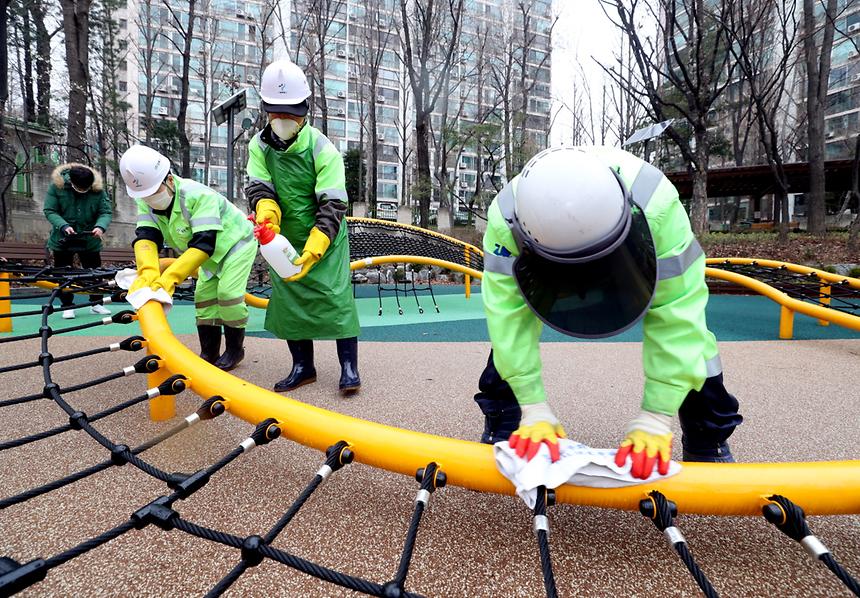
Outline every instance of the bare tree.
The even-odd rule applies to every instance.
[[[401,32],[404,48],[403,62],[409,78],[415,110],[417,181],[414,189],[419,208],[419,224],[423,227],[428,227],[432,185],[430,160],[431,115],[435,109],[441,93],[447,88],[448,77],[456,56],[463,14],[464,0],[400,0]]]
[[[381,66],[392,39],[392,17],[384,13],[382,0],[370,0],[364,4],[363,16],[352,26],[360,29],[356,38],[358,44],[355,53],[363,94],[367,99],[367,130],[369,142],[368,146],[367,169],[368,180],[366,186],[368,212],[371,217],[376,217],[378,174],[378,88]]]
[[[62,28],[58,27],[49,32],[46,26],[46,8],[49,0],[28,0],[25,4],[28,8],[34,29],[35,45],[36,97],[37,122],[44,126],[48,126],[50,122],[51,76],[52,65],[51,58],[51,40]]]
[[[731,0],[599,0],[609,16],[610,9],[618,16],[612,21],[628,40],[637,69],[637,80],[633,83],[614,67],[603,67],[615,84],[631,90],[652,121],[659,122],[673,117],[682,119],[692,132],[690,138],[674,125],[666,131],[693,172],[693,198],[690,217],[693,230],[698,234],[707,230],[707,173],[709,161],[709,114],[731,79],[735,66],[727,47],[728,32],[725,18]],[[639,24],[643,17],[656,23],[656,33],[644,31]]]
[[[396,155],[398,163],[398,182],[404,205],[412,206],[412,195],[411,191],[414,148],[414,112],[410,109],[411,99],[410,84],[407,76],[398,76],[400,104],[394,124],[398,137],[398,144],[396,150]]]
[[[312,91],[311,116],[315,120],[315,108],[319,109],[321,117],[319,123],[323,133],[328,136],[328,105],[326,95],[327,55],[331,41],[343,32],[345,25],[335,20],[339,18],[345,20],[346,4],[344,0],[293,0],[293,14],[299,17],[296,46],[292,49],[295,55],[294,62],[299,63],[299,54],[303,51],[307,59],[305,70]]]
[[[848,248],[853,251],[858,248],[858,237],[860,237],[860,134],[858,134],[855,141],[854,157],[852,167],[852,182],[851,195],[853,199],[853,203],[857,206],[858,213],[854,218],[849,228],[849,232],[847,244]]]
[[[136,51],[131,53],[143,75],[144,88],[139,91],[143,98],[143,135],[145,142],[150,143],[154,130],[153,112],[156,91],[164,76],[165,64],[160,61],[157,49],[160,41],[163,37],[159,24],[160,20],[157,0],[140,0],[136,24],[139,34],[132,42],[137,44]]]
[[[189,74],[191,59],[191,51],[195,25],[197,0],[187,0],[187,19],[184,12],[179,14],[171,5],[171,0],[162,0],[172,18],[172,26],[178,34],[181,44],[171,37],[171,42],[182,57],[180,80],[180,97],[177,118],[177,124],[180,146],[181,168],[181,176],[190,177],[190,142],[186,131],[189,85]]]
[[[86,108],[89,85],[89,15],[91,7],[91,0],[60,0],[63,13],[63,24],[65,40],[66,58],[70,88],[68,103],[66,143],[67,145],[68,159],[85,161],[86,147]]]
[[[771,168],[776,186],[774,193],[775,207],[775,218],[779,223],[779,238],[784,244],[788,239],[788,196],[789,186],[784,167],[786,157],[792,144],[786,142],[786,129],[790,129],[789,114],[786,103],[790,101],[786,96],[789,81],[797,55],[798,25],[793,7],[787,5],[780,0],[737,0],[733,10],[729,12],[727,21],[732,38],[731,53],[736,60],[748,85],[748,91],[753,104],[763,151]]]
[[[8,44],[0,44],[0,157],[6,156],[8,152],[7,128],[6,115],[7,104],[9,97],[8,72]],[[1,160],[0,165],[0,240],[5,240],[9,227],[7,192],[11,186],[14,174],[6,160]],[[7,40],[8,30],[8,21],[10,9],[10,0],[0,0],[0,39]]]
[[[810,176],[810,185],[807,203],[808,231],[817,234],[823,234],[826,230],[825,181],[825,126],[824,121],[831,66],[831,54],[834,40],[837,0],[826,0],[826,4],[820,1],[803,0],[803,51],[806,69],[806,96],[808,157]],[[815,5],[823,5],[824,17],[820,29],[816,24]],[[821,43],[816,42],[820,37]]]

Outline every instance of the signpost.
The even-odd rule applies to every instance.
[[[220,126],[226,121],[228,130],[227,133],[227,190],[226,197],[232,203],[233,201],[234,183],[234,160],[233,145],[235,141],[233,137],[234,121],[235,115],[246,108],[246,90],[242,89],[222,103],[214,107],[212,111],[212,116],[216,124]],[[245,124],[243,120],[243,128]]]

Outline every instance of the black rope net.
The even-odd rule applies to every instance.
[[[823,281],[814,273],[805,274],[792,271],[784,266],[776,268],[761,265],[755,262],[744,264],[733,263],[727,260],[717,264],[708,264],[709,267],[739,274],[765,283],[781,291],[792,298],[860,317],[860,289],[851,287],[846,279],[836,283]]]
[[[209,397],[171,428],[133,448],[104,434],[95,424],[101,420],[161,396],[176,396],[187,390],[185,375],[176,372],[142,393],[118,398],[118,403],[91,416],[73,406],[67,396],[75,391],[91,389],[121,377],[157,373],[162,366],[161,356],[151,354],[129,359],[130,364],[115,373],[65,388],[56,381],[51,367],[60,362],[79,361],[84,369],[86,361],[106,352],[145,352],[147,342],[134,334],[115,344],[53,356],[50,341],[58,335],[97,326],[122,326],[134,322],[134,313],[125,309],[101,320],[77,326],[53,328],[48,317],[62,308],[54,305],[61,291],[72,290],[84,294],[105,293],[105,299],[75,305],[79,308],[123,297],[113,286],[114,270],[57,270],[0,262],[0,272],[12,273],[16,285],[27,287],[1,299],[24,297],[44,298],[38,334],[0,335],[0,344],[39,338],[39,353],[33,358],[2,368],[0,375],[40,367],[44,384],[39,393],[0,399],[0,408],[32,401],[49,401],[66,415],[69,423],[14,439],[0,440],[0,452],[14,449],[74,430],[82,431],[105,451],[104,460],[49,482],[9,496],[0,496],[0,511],[65,487],[113,467],[129,465],[166,485],[166,493],[145,504],[129,505],[125,516],[117,513],[115,525],[92,537],[51,556],[19,561],[16,554],[0,555],[0,597],[12,595],[42,581],[51,570],[130,532],[152,526],[166,532],[176,531],[237,550],[237,562],[206,595],[220,596],[247,572],[267,559],[326,582],[368,595],[393,598],[419,595],[405,590],[419,529],[433,491],[446,485],[445,474],[434,461],[415,472],[419,486],[399,561],[390,580],[379,583],[330,568],[271,545],[321,485],[334,473],[353,461],[354,455],[346,439],[327,448],[322,465],[276,523],[262,535],[241,536],[195,523],[182,515],[178,504],[208,484],[217,474],[256,447],[263,447],[279,437],[283,423],[270,418],[258,423],[244,440],[212,464],[192,473],[167,472],[142,457],[143,453],[200,422],[210,422],[226,411],[222,396]],[[860,585],[810,532],[802,509],[783,496],[773,496],[763,512],[766,519],[794,539],[835,574],[850,591],[860,596]],[[676,506],[659,492],[652,492],[639,508],[667,538],[705,595],[717,596],[716,590],[695,562],[683,536],[673,522]],[[532,517],[547,597],[558,596],[550,552],[548,507],[554,504],[554,493],[541,486]],[[57,286],[46,293],[28,286],[40,281],[54,282]],[[0,316],[16,317],[34,312],[14,312]],[[61,526],[63,514],[74,518],[74,512],[58,514],[56,520]]]
[[[415,504],[415,513],[408,527],[402,557],[391,581],[377,583],[324,566],[271,545],[325,480],[353,460],[354,456],[345,440],[328,447],[321,466],[285,513],[265,534],[242,537],[198,524],[182,516],[176,505],[205,486],[220,471],[254,448],[266,445],[280,436],[282,423],[270,418],[256,425],[250,435],[215,463],[191,474],[165,471],[140,456],[144,452],[200,422],[212,420],[226,411],[221,396],[210,397],[172,428],[133,448],[117,440],[110,439],[95,426],[96,422],[160,396],[177,395],[186,390],[186,376],[174,373],[154,387],[90,416],[73,406],[67,397],[72,392],[88,389],[125,376],[156,373],[163,365],[160,356],[148,354],[118,372],[74,386],[63,387],[55,381],[51,365],[80,359],[82,368],[85,360],[110,351],[140,352],[147,348],[145,338],[135,335],[108,346],[55,356],[50,352],[50,340],[58,335],[95,326],[131,324],[135,313],[125,310],[98,321],[76,326],[53,328],[48,321],[50,315],[65,308],[54,305],[62,291],[108,295],[103,300],[75,304],[76,309],[123,298],[113,283],[115,269],[81,270],[44,268],[0,262],[0,272],[10,273],[17,288],[14,293],[0,299],[41,298],[46,300],[39,310],[14,312],[0,316],[13,317],[41,314],[39,333],[0,336],[0,344],[40,338],[38,357],[2,368],[0,375],[41,366],[44,384],[40,393],[0,399],[0,408],[32,401],[49,400],[65,413],[69,423],[17,438],[0,441],[0,452],[14,449],[74,430],[82,431],[105,450],[104,461],[11,496],[0,496],[0,511],[63,488],[110,468],[129,464],[166,485],[168,493],[144,505],[131,506],[125,520],[118,515],[116,525],[93,537],[52,556],[20,561],[14,555],[0,555],[0,597],[15,594],[43,580],[50,571],[131,531],[153,526],[165,531],[177,530],[201,539],[237,549],[237,562],[206,595],[219,597],[244,573],[268,559],[324,581],[367,595],[393,597],[419,596],[405,589],[421,516],[432,492],[444,484],[444,475],[433,462],[418,472],[419,489]],[[51,282],[58,286],[47,292],[31,289],[27,286],[38,282]]]

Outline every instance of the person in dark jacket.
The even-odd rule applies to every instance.
[[[112,209],[108,194],[104,191],[101,175],[89,167],[75,162],[58,166],[52,173],[52,182],[46,197],[43,211],[52,228],[46,247],[53,253],[55,267],[71,267],[76,253],[83,268],[97,268],[101,266],[102,237],[112,221]],[[68,319],[75,318],[74,299],[72,293],[60,293],[59,298],[64,309],[62,317]],[[111,313],[103,304],[95,304],[90,309],[91,314],[106,315]],[[101,301],[102,295],[92,294],[89,301]]]

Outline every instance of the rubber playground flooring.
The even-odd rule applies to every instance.
[[[433,286],[440,312],[435,310],[429,293],[418,293],[419,305],[413,296],[401,296],[400,303],[403,313],[399,315],[397,302],[391,292],[383,295],[381,316],[375,286],[358,287],[356,303],[361,321],[361,341],[399,342],[480,342],[489,340],[479,286],[473,287],[472,298],[466,299],[461,285]],[[778,340],[779,305],[763,296],[712,295],[708,301],[707,316],[708,324],[720,342],[767,340]],[[794,340],[860,339],[860,333],[837,326],[820,326],[815,319],[797,313],[794,324]],[[572,339],[545,326],[541,342],[638,342],[642,340],[642,323],[621,334],[607,339],[594,340]],[[167,316],[175,334],[194,334],[196,330],[193,303],[177,302]],[[263,310],[251,308],[247,335],[274,338],[264,327],[265,314]],[[16,331],[38,331],[40,315],[15,318]],[[13,312],[30,311],[41,305],[37,300],[13,301]],[[68,322],[69,326],[99,319],[82,308],[76,319]],[[73,333],[80,335],[104,335],[103,328],[95,327]],[[114,310],[131,308],[127,304],[110,306]]]
[[[794,341],[776,341],[779,306],[758,297],[714,297],[709,304],[708,321],[720,341],[727,386],[739,398],[745,420],[730,440],[737,459],[743,462],[856,459],[860,404],[856,379],[860,358],[860,335],[797,315]],[[363,326],[360,359],[363,389],[348,400],[337,395],[338,366],[333,341],[316,342],[317,383],[295,390],[291,397],[319,407],[418,431],[466,439],[478,438],[483,419],[472,398],[489,349],[479,296],[439,295],[440,315],[422,295],[423,316],[406,300],[402,317],[388,298],[380,318],[375,296],[358,299]],[[421,525],[406,588],[427,596],[543,596],[544,592],[531,514],[519,499],[446,487],[434,493]],[[414,480],[357,463],[338,471],[315,493],[273,545],[320,564],[382,583],[394,577],[418,486]],[[549,508],[551,553],[560,597],[701,596],[680,560],[659,532],[639,514],[562,505]],[[25,596],[195,596],[205,594],[239,559],[238,551],[172,531],[149,528],[128,533],[48,573],[46,580],[21,593]],[[829,571],[761,518],[682,516],[676,520],[696,559],[722,596],[847,597],[847,591]],[[606,342],[546,342],[541,348],[548,396],[570,436],[595,447],[615,446],[628,419],[636,413],[642,382],[639,330]],[[168,491],[164,485],[128,465],[110,469],[72,485],[0,511],[0,554],[22,561],[54,555],[124,521],[134,511]],[[214,476],[208,485],[175,508],[190,521],[243,536],[267,531],[304,487],[322,463],[322,454],[282,438],[243,456]],[[106,452],[82,432],[71,432],[0,453],[0,494],[3,498],[105,460]],[[141,455],[165,471],[194,471],[223,457],[251,432],[251,425],[226,415],[187,430]],[[357,595],[267,561],[242,576],[227,596],[347,597]],[[246,340],[246,360],[232,373],[267,389],[290,370],[286,345],[262,332],[262,311],[251,310],[254,335]],[[95,426],[112,439],[134,446],[168,429],[200,404],[202,399],[188,392],[178,395],[176,420],[150,422],[145,403],[100,421]],[[860,575],[860,516],[810,517],[810,527],[849,572]],[[4,408],[0,414],[0,442],[67,422],[58,406],[43,401]],[[119,371],[142,356],[122,352],[52,365],[53,376],[62,387]],[[144,377],[134,376],[66,396],[73,406],[91,414],[143,391]],[[49,348],[56,355],[98,347],[136,333],[136,324],[88,329],[88,335],[51,337]],[[0,400],[40,391],[44,382],[39,369],[0,376]],[[192,305],[176,305],[168,318],[183,342],[196,351]],[[0,367],[37,357],[40,345],[36,340],[0,346]],[[51,315],[51,325],[61,327],[98,319],[84,313],[69,323]],[[16,334],[37,329],[16,320]],[[14,309],[34,309],[21,301]]]

